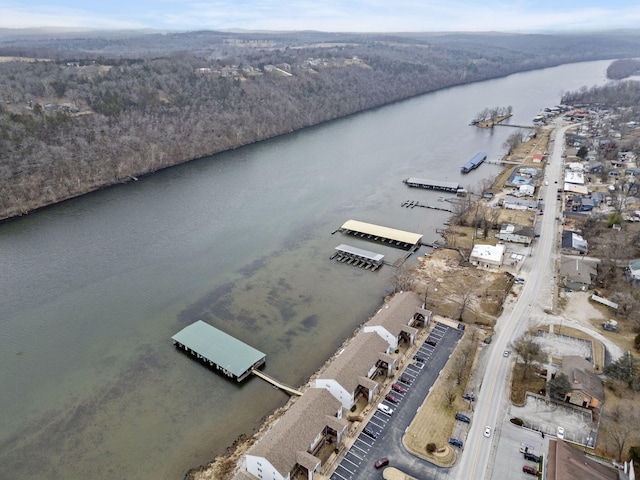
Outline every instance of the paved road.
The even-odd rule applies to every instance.
[[[508,384],[507,380],[511,367],[511,357],[504,357],[503,353],[509,346],[528,326],[529,319],[533,316],[540,316],[541,310],[552,307],[553,290],[555,283],[555,264],[558,254],[558,241],[559,223],[557,219],[558,205],[556,194],[557,187],[562,185],[562,160],[564,131],[568,128],[559,123],[552,137],[559,140],[549,142],[549,163],[546,169],[545,179],[548,183],[540,188],[539,197],[544,199],[545,207],[543,215],[537,215],[536,230],[540,235],[521,271],[521,275],[526,281],[518,300],[512,307],[506,309],[496,323],[496,333],[491,344],[486,369],[475,407],[475,413],[464,451],[458,463],[449,474],[450,478],[493,479],[493,463],[497,447],[494,437],[499,434],[506,419],[506,411],[509,399]],[[488,439],[483,434],[486,426],[490,426],[493,431]]]

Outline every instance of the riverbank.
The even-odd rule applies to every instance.
[[[418,265],[407,270],[412,279],[413,290],[425,299],[426,307],[442,318],[451,318],[461,320],[468,324],[481,327],[481,335],[474,335],[474,342],[491,335],[493,323],[502,310],[502,306],[511,288],[512,275],[503,271],[493,272],[470,267],[465,256],[456,250],[440,249],[420,260]],[[185,477],[191,480],[209,480],[230,478],[239,466],[245,453],[288,408],[292,401],[269,415],[256,433],[251,436],[237,439],[228,454],[218,456],[210,463],[190,470]],[[413,425],[415,438],[419,440],[418,445],[425,444],[426,439],[432,439],[443,448],[448,448],[447,443],[454,420],[445,398],[440,389],[425,400],[430,407],[422,410],[426,413],[415,417]],[[521,144],[504,160],[524,165],[533,162],[533,153],[546,150],[551,129],[547,129],[544,133]],[[468,253],[471,249],[473,236],[468,228],[449,227],[445,236],[448,244],[456,245]],[[518,165],[506,164],[503,170],[495,179],[489,190],[498,194],[511,171]],[[443,458],[429,458],[426,451],[420,455],[435,463],[448,464],[456,459],[450,452]],[[303,391],[312,385],[315,374],[299,389]],[[430,414],[431,410],[442,412],[435,420]],[[466,384],[466,378],[458,387],[462,391]],[[471,375],[471,363],[465,376]],[[464,403],[455,408],[464,409]],[[331,357],[318,371],[331,361]],[[478,203],[487,201],[479,198]],[[483,288],[478,290],[480,284]]]

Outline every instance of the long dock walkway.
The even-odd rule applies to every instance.
[[[283,390],[288,393],[296,395],[301,396],[303,393],[296,389],[281,382],[259,370],[254,368],[250,372],[270,383],[279,389]]]
[[[418,207],[436,210],[450,212],[454,212],[450,209],[439,207],[433,206],[419,203],[418,201],[412,200],[407,200],[401,203],[402,208],[403,207],[410,208]]]

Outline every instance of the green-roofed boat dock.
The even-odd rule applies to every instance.
[[[178,349],[192,356],[202,363],[216,370],[220,373],[239,382],[245,379],[266,362],[266,354],[250,346],[230,335],[200,320],[182,329],[172,337],[173,343]]]

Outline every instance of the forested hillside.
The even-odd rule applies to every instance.
[[[177,34],[62,35],[22,35],[0,32],[0,132],[0,218],[6,218],[176,164],[441,88],[574,61],[640,56],[640,34],[563,35],[437,34],[395,35],[333,34],[306,32],[291,34],[237,34],[214,32],[196,32]]]

